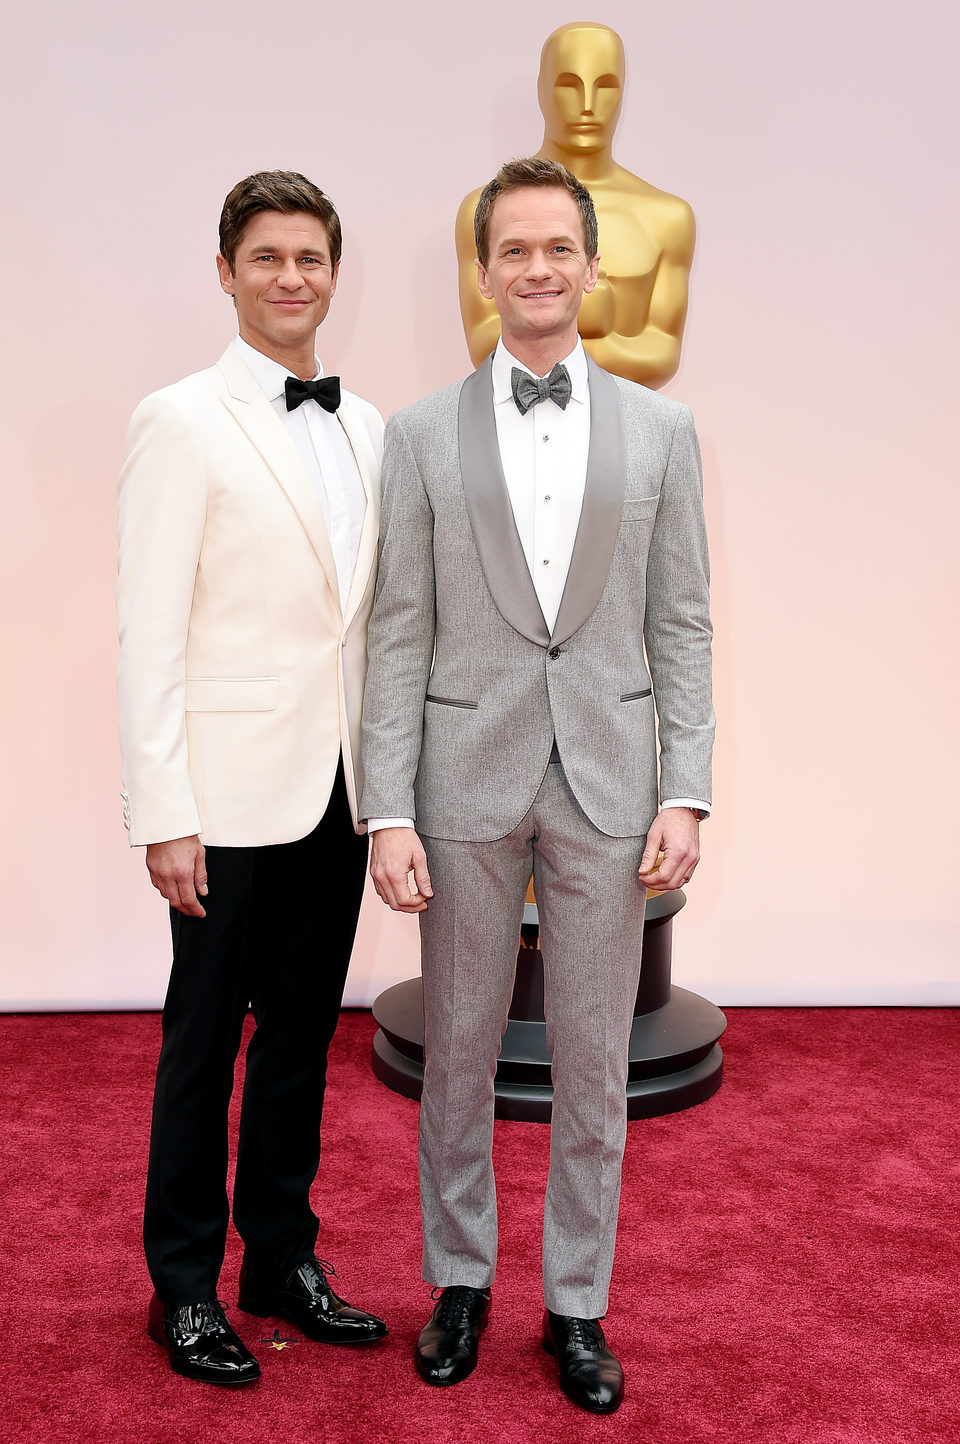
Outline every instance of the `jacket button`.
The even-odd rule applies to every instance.
[[[554,659],[558,658],[561,654],[561,649],[558,647],[554,647],[549,650],[548,654],[549,658]]]

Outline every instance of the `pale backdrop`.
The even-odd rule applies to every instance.
[[[714,563],[719,727],[715,816],[703,830],[705,857],[675,935],[675,979],[722,1003],[949,1003],[959,996],[955,913],[958,691],[956,678],[958,225],[955,180],[955,5],[817,0],[792,8],[758,0],[676,0],[668,7],[612,0],[592,15],[624,35],[629,73],[616,155],[625,166],[691,200],[700,226],[683,366],[668,392],[693,404],[702,439]],[[540,45],[549,29],[586,12],[516,0],[507,11],[462,9],[442,0],[272,11],[250,1],[170,0],[159,8],[38,0],[6,19],[2,93],[5,163],[3,567],[5,824],[0,850],[4,1006],[150,1006],[160,1001],[170,952],[164,912],[121,828],[113,692],[114,494],[126,419],[142,394],[215,360],[234,330],[213,266],[218,208],[231,183],[255,168],[300,168],[332,193],[346,229],[341,287],[322,337],[325,362],[386,413],[462,375],[469,365],[459,323],[452,225],[459,199],[509,155],[533,152],[542,137],[534,86]],[[347,998],[359,1003],[417,967],[416,927],[367,898]]]

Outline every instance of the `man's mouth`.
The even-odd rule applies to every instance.
[[[558,297],[561,293],[559,290],[550,290],[548,291],[541,291],[526,293],[522,293],[521,299],[549,299]]]

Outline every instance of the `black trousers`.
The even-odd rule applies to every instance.
[[[336,1028],[363,890],[367,840],[353,832],[341,763],[326,813],[312,833],[297,842],[267,847],[211,847],[205,850],[209,889],[204,920],[172,910],[173,965],[163,1012],[162,1039],[155,1091],[144,1219],[144,1243],[149,1271],[158,1295],[169,1308],[216,1297],[227,1229],[228,1110],[245,1014],[250,1004],[257,1024],[247,1050],[233,1200],[234,1222],[256,1267],[284,1276],[313,1253],[319,1227],[308,1196],[318,1168],[328,1046]]]

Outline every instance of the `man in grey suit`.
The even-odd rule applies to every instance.
[[[612,1412],[623,1398],[623,1373],[599,1326],[607,1307],[625,1138],[628,1043],[638,982],[646,886],[671,889],[688,881],[699,859],[698,824],[709,809],[712,738],[708,569],[697,442],[689,409],[600,369],[585,355],[577,333],[577,309],[598,276],[596,216],[589,192],[561,164],[537,158],[507,163],[481,195],[476,214],[478,288],[498,306],[503,334],[496,351],[471,377],[397,414],[387,426],[378,588],[371,623],[362,733],[364,788],[359,811],[374,833],[371,869],[379,895],[395,910],[421,913],[426,1063],[419,1133],[425,1280],[444,1290],[417,1347],[417,1369],[430,1384],[455,1384],[472,1371],[489,1313],[498,1242],[491,1152],[496,1059],[508,1015],[525,892],[533,875],[539,911],[554,1084],[550,1169],[543,1228],[544,1340],[568,1397],[595,1413]]]

